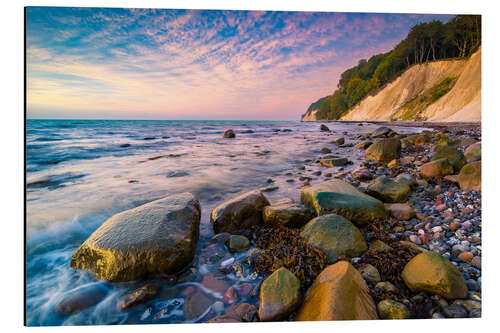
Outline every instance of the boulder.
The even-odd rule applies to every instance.
[[[386,208],[393,217],[401,221],[405,221],[409,220],[415,216],[415,212],[413,208],[407,204],[398,203],[395,203],[391,204],[386,204]]]
[[[366,190],[366,193],[384,202],[392,203],[399,202],[406,202],[407,199],[410,193],[410,187],[406,184],[399,183],[387,177],[383,176],[377,178],[369,184]]]
[[[250,246],[250,242],[245,236],[237,235],[231,235],[228,239],[226,243],[227,246],[230,252],[240,252],[245,250],[249,248]]]
[[[348,159],[347,158],[333,157],[329,156],[325,156],[321,158],[320,159],[320,164],[327,167],[343,166],[347,164],[348,163]]]
[[[122,282],[136,280],[150,274],[174,274],[183,268],[193,260],[199,235],[200,209],[199,203],[189,192],[166,197],[120,213],[113,216],[104,222],[73,254],[70,265],[74,268],[89,270],[95,274],[97,278],[115,282]]]
[[[423,164],[419,169],[421,176],[425,178],[435,178],[451,174],[454,172],[453,166],[451,166],[446,158],[441,158],[443,159],[434,160],[430,162]]]
[[[59,314],[65,315],[65,316],[82,311],[98,303],[106,296],[107,292],[106,288],[100,283],[98,284],[94,283],[78,287],[65,293],[61,301],[55,306],[54,311]]]
[[[361,149],[365,150],[366,149],[373,144],[372,143],[371,141],[364,141],[362,142],[361,142],[355,145],[354,148]]]
[[[214,208],[211,214],[211,222],[215,233],[226,232],[234,233],[262,223],[262,212],[264,207],[270,204],[266,197],[259,190],[255,190],[243,194],[237,197],[227,201]]]
[[[432,139],[430,135],[425,133],[420,133],[422,134],[417,134],[411,135],[406,138],[407,141],[414,145],[424,145],[431,142]]]
[[[326,125],[322,124],[320,126],[320,130],[323,131],[327,131],[329,132],[330,130]]]
[[[388,127],[383,126],[378,128],[370,134],[370,137],[375,138],[384,138],[391,137],[395,135],[397,135],[398,134]]]
[[[376,140],[373,144],[368,147],[365,152],[365,156],[367,159],[374,160],[380,162],[389,162],[400,157],[401,149],[401,143],[400,139],[394,138],[389,138],[385,139],[380,139]]]
[[[301,192],[301,201],[307,207],[315,211],[317,215],[324,215],[333,213],[344,217],[359,226],[363,225],[375,219],[386,217],[386,211],[382,202],[372,197],[361,192],[351,185],[342,180],[332,179],[319,184],[303,188]]]
[[[400,174],[396,177],[395,181],[401,184],[405,184],[409,186],[411,187],[409,188],[415,187],[417,186],[417,182],[414,176],[410,174],[408,174],[402,173],[404,174]]]
[[[273,205],[264,207],[263,212],[263,217],[264,223],[271,225],[282,225],[291,228],[300,228],[310,220],[313,218],[312,212],[302,204],[298,204],[291,202],[284,202],[282,203],[277,203]]]
[[[481,160],[481,142],[478,142],[471,145],[465,150],[464,155],[468,163],[476,161]]]
[[[260,289],[259,308],[259,316],[261,321],[276,321],[284,319],[294,311],[300,303],[300,282],[298,278],[286,268],[281,267],[264,280]]]
[[[120,304],[122,310],[134,307],[141,304],[145,303],[155,298],[158,292],[158,291],[155,285],[151,283],[149,283],[140,288],[135,290],[123,298]]]
[[[435,149],[435,153],[432,159],[433,161],[438,160],[443,158],[447,159],[449,163],[453,168],[456,173],[465,165],[466,161],[465,157],[463,153],[452,147],[448,146],[440,146]]]
[[[458,269],[447,259],[439,254],[431,251],[426,251],[417,255],[407,263],[401,275],[408,288],[414,292],[419,292],[423,291],[433,294],[437,294],[448,299],[465,298],[468,293],[466,282]]]
[[[458,176],[458,180],[461,190],[468,190],[481,191],[481,161],[476,161],[465,165],[461,170]]]
[[[226,130],[223,134],[223,138],[235,138],[235,132],[231,129]]]
[[[388,299],[384,299],[377,304],[378,313],[381,319],[406,319],[410,318],[411,314],[407,307],[402,303]]]
[[[341,261],[325,268],[316,278],[314,282],[308,289],[305,295],[303,303],[296,316],[296,321],[319,321],[342,320],[371,320],[378,319],[375,305],[365,282],[358,271],[348,261]]]
[[[310,245],[322,249],[327,255],[330,262],[334,263],[339,255],[346,255],[350,257],[357,257],[367,250],[367,245],[359,229],[348,220],[341,216],[333,214],[329,214],[314,218],[303,227],[300,234]]]

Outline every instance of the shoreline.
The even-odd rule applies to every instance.
[[[365,123],[373,124],[388,125],[406,127],[420,127],[437,128],[460,127],[476,127],[481,128],[481,122],[437,122],[415,121],[374,121],[376,120],[368,121],[342,120],[326,120],[304,121],[301,120],[300,122],[309,123],[350,123],[348,124]]]

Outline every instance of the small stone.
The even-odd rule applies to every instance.
[[[402,303],[387,299],[378,302],[377,308],[379,315],[381,319],[407,319],[411,316],[410,312],[406,306]]]
[[[183,310],[185,319],[190,320],[197,318],[203,314],[212,304],[212,300],[202,292],[199,291],[186,298],[183,306]]]
[[[252,290],[252,284],[248,283],[243,283],[237,287],[237,292],[239,296],[244,297],[248,295]]]
[[[395,287],[392,283],[385,281],[384,281],[376,284],[375,287],[376,288],[380,289],[386,292],[390,292],[397,293],[398,291],[397,287]]]
[[[410,241],[418,245],[422,245],[420,244],[422,243],[419,237],[415,235],[410,235],[409,238]]]
[[[393,203],[395,204],[385,204],[386,208],[390,213],[393,217],[401,221],[411,220],[410,219],[415,216],[415,213],[412,207],[407,204],[397,203]]]
[[[227,304],[231,304],[235,303],[238,297],[236,291],[234,287],[231,287],[227,289],[223,296],[222,301],[223,303]]]
[[[381,281],[381,279],[380,275],[378,271],[373,265],[369,264],[364,264],[358,268],[358,270],[365,281],[369,283],[375,284]]]
[[[331,149],[327,148],[328,147],[323,147],[321,150],[321,152],[327,154],[332,152]]]
[[[448,318],[466,318],[468,314],[466,309],[462,306],[453,304],[442,308],[443,314]]]
[[[216,301],[212,306],[212,308],[217,314],[221,314],[224,310],[224,303],[220,301]]]
[[[378,240],[374,240],[370,245],[370,249],[374,249],[381,252],[388,251],[390,251],[392,248],[382,241]]]
[[[249,240],[244,236],[238,235],[231,235],[227,241],[227,246],[230,252],[240,252],[245,250],[249,248],[250,244]]]
[[[474,255],[470,252],[463,252],[458,255],[458,257],[459,259],[465,262],[469,262],[473,259]]]
[[[479,269],[481,269],[481,257],[477,256],[475,256],[471,259],[470,264],[473,266]]]

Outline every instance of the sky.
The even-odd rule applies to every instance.
[[[388,51],[406,36],[413,25],[434,20],[448,21],[453,15],[352,13],[190,10],[48,7],[27,7],[26,16],[27,118],[101,119],[238,119],[299,120],[311,103],[335,90],[341,73],[346,69],[375,54]]]

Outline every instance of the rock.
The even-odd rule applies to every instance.
[[[264,207],[270,204],[266,197],[259,190],[255,190],[243,194],[237,197],[227,201],[214,208],[211,214],[211,220],[215,233],[224,232],[234,233],[262,223],[262,212]]]
[[[296,276],[287,269],[283,267],[281,267],[264,280],[260,290],[259,307],[259,316],[262,321],[276,321],[284,319],[294,311],[300,303],[300,282]]]
[[[415,216],[415,212],[413,208],[407,204],[395,203],[393,204],[385,204],[386,208],[393,217],[401,221],[405,221],[409,220]]]
[[[451,304],[453,305],[446,306],[442,308],[443,314],[448,318],[466,318],[468,317],[468,313],[467,311],[463,306],[459,305]]]
[[[376,140],[373,144],[368,147],[365,152],[365,156],[367,159],[374,160],[380,162],[388,162],[394,159],[398,159],[400,157],[401,149],[401,143],[399,139],[395,138],[390,138],[386,139],[380,139]]]
[[[446,158],[441,158],[443,159],[434,160],[419,167],[419,171],[422,177],[427,178],[435,178],[451,174],[454,172],[452,167]]]
[[[354,148],[366,150],[364,149],[367,149],[371,144],[372,146],[372,142],[370,141],[364,141],[362,142],[361,142],[355,145]]]
[[[410,235],[409,238],[410,241],[415,244],[420,245],[422,244],[421,240],[418,236],[414,235]]]
[[[255,306],[248,303],[238,303],[240,304],[235,304],[229,307],[224,315],[235,318],[243,322],[254,322],[258,320],[258,311]]]
[[[405,184],[412,188],[417,186],[417,182],[414,176],[412,175],[403,173],[398,175],[395,180],[397,182],[400,184]]]
[[[434,157],[432,159],[433,161],[438,160],[443,158],[447,159],[449,163],[453,168],[454,172],[458,172],[465,164],[466,160],[464,156],[461,152],[454,148],[449,146],[440,146],[436,148]]]
[[[125,296],[121,303],[121,308],[122,310],[130,308],[147,302],[155,298],[158,292],[158,291],[155,285],[151,283],[149,283]]]
[[[225,131],[223,135],[223,138],[235,138],[235,134],[233,130],[231,129],[229,129]]]
[[[217,316],[205,322],[208,323],[238,323],[242,321],[236,319],[230,316],[224,315],[222,316]]]
[[[323,131],[327,131],[329,132],[330,130],[326,125],[322,124],[320,126],[320,130]]]
[[[370,134],[370,137],[375,138],[385,138],[393,136],[397,134],[396,132],[395,132],[391,129],[387,127],[383,126],[378,128]]]
[[[476,161],[481,160],[481,142],[477,142],[467,147],[467,148],[464,153],[464,155],[468,163],[470,163]]]
[[[410,194],[410,188],[408,185],[399,183],[387,177],[383,176],[377,178],[369,184],[366,190],[366,193],[384,202],[394,203],[395,202],[405,202]]]
[[[459,185],[462,190],[468,190],[481,191],[481,161],[477,161],[468,164],[463,167],[460,171],[458,178]]]
[[[351,172],[351,176],[356,179],[363,180],[370,180],[373,178],[372,174],[370,170],[366,168],[357,168],[357,169]]]
[[[384,242],[377,239],[370,244],[370,249],[373,249],[380,252],[388,251],[392,250],[392,248]]]
[[[439,254],[431,251],[427,251],[419,254],[409,261],[405,267],[401,275],[408,288],[414,292],[424,291],[433,294],[437,294],[449,299],[463,298],[467,297],[467,286],[465,280],[457,268],[445,258]]]
[[[211,299],[202,292],[198,291],[191,295],[186,298],[183,306],[184,316],[186,320],[192,320],[197,318],[204,314],[211,305],[213,303]]]
[[[385,281],[382,282],[378,282],[375,286],[375,288],[377,288],[386,292],[398,293],[398,290],[392,283]]]
[[[222,300],[223,303],[228,304],[232,304],[236,302],[238,298],[236,291],[234,287],[229,287],[224,294]]]
[[[315,211],[317,215],[322,215],[334,213],[342,216],[359,226],[363,225],[375,219],[386,217],[386,211],[382,202],[359,191],[351,185],[341,180],[333,179],[309,187],[303,188],[301,192],[301,201],[307,207]]]
[[[458,183],[458,175],[447,175],[442,178],[450,182],[454,183]]]
[[[98,303],[105,297],[107,292],[103,285],[99,284],[92,284],[90,285],[85,285],[74,289],[67,292],[63,295],[63,299],[55,306],[54,311],[59,314],[65,315],[65,316],[82,311]]]
[[[227,241],[227,246],[230,252],[240,252],[245,250],[249,248],[250,246],[250,242],[245,236],[237,235],[231,235]]]
[[[381,281],[381,278],[377,268],[370,264],[362,264],[358,269],[358,270],[363,278],[367,283],[370,283],[375,284]]]
[[[402,303],[388,299],[384,299],[377,304],[378,313],[381,319],[406,319],[410,318],[411,314],[407,307]]]
[[[327,255],[330,262],[335,262],[340,255],[346,255],[352,257],[360,256],[363,252],[367,250],[367,245],[359,229],[348,220],[341,216],[333,214],[329,214],[314,218],[303,227],[300,234],[310,245],[322,249]]]
[[[331,149],[327,148],[328,147],[323,147],[321,150],[322,153],[328,154],[332,152]]]
[[[228,283],[225,281],[221,279],[217,279],[214,275],[210,274],[204,276],[201,285],[206,288],[220,294],[224,294],[225,292],[229,287]]]
[[[481,257],[477,256],[474,256],[474,258],[472,258],[471,262],[470,262],[472,266],[477,267],[475,268],[481,269]]]
[[[422,134],[417,134],[411,135],[407,137],[406,138],[407,141],[414,145],[424,145],[431,142],[432,139],[431,138],[427,133],[420,133]]]
[[[387,167],[392,169],[398,167],[399,167],[399,160],[397,159],[395,159],[391,161],[387,164]]]
[[[73,254],[70,265],[74,268],[90,270],[100,279],[116,282],[130,281],[139,279],[149,274],[173,274],[179,271],[193,260],[199,234],[200,212],[199,202],[189,193],[183,193],[166,197],[120,213],[113,216],[104,222]]]
[[[345,139],[342,137],[331,141],[330,143],[332,143],[338,145],[343,145],[345,143]]]
[[[310,220],[313,218],[312,212],[302,204],[296,204],[292,202],[276,203],[273,205],[264,207],[263,212],[263,217],[264,223],[272,225],[282,225],[291,228],[300,228]]]
[[[342,320],[369,320],[378,319],[374,302],[370,295],[367,285],[359,273],[351,264],[346,261],[341,261],[325,268],[316,278],[314,282],[308,289],[305,295],[303,303],[296,316],[296,321],[319,321]]]
[[[463,261],[466,262],[470,262],[473,258],[474,256],[472,252],[466,251],[468,252],[463,252],[458,255],[458,258]]]
[[[325,156],[320,159],[320,164],[327,167],[343,166],[347,164],[348,163],[348,159],[346,158],[338,158],[327,156]]]

